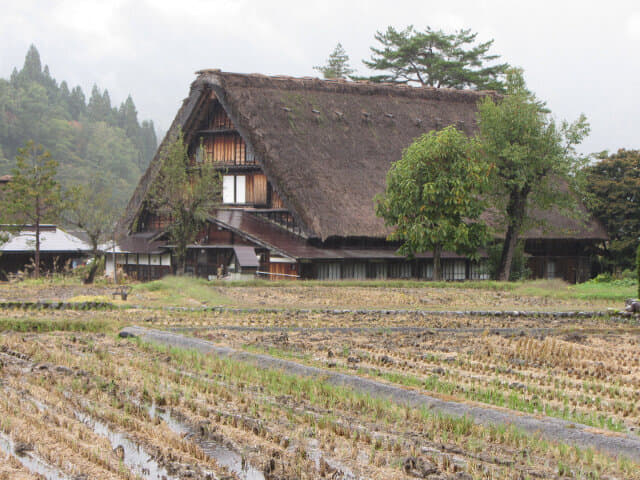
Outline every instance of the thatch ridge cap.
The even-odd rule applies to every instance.
[[[339,89],[346,93],[358,93],[367,95],[376,94],[387,94],[431,99],[437,97],[444,100],[465,102],[474,101],[487,96],[500,98],[501,94],[492,90],[479,90],[431,87],[427,86],[417,86],[405,84],[381,83],[372,82],[367,80],[325,79],[308,76],[298,77],[287,75],[267,75],[259,73],[249,73],[227,72],[220,69],[203,69],[195,72],[198,76],[192,85],[210,82],[225,87],[229,84],[245,83],[245,86],[259,87],[280,86],[287,89],[297,88],[306,90],[335,91]]]

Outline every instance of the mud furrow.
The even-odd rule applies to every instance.
[[[147,329],[139,327],[127,327],[121,332],[121,336],[138,337],[145,341],[200,351],[255,364],[258,368],[277,368],[296,375],[321,378],[331,384],[352,388],[379,398],[386,398],[395,402],[417,407],[425,407],[444,414],[459,417],[466,416],[483,425],[511,424],[530,433],[540,433],[549,439],[583,447],[589,447],[616,456],[623,456],[636,461],[640,461],[640,438],[629,435],[599,432],[587,426],[549,417],[538,417],[497,409],[438,399],[423,393],[356,376],[330,371],[264,355],[238,351],[230,348],[217,346],[211,342],[164,331]]]

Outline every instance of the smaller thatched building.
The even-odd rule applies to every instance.
[[[404,148],[423,133],[453,124],[470,135],[475,131],[477,100],[493,93],[384,85],[367,83],[226,73],[214,69],[199,72],[169,131],[182,128],[194,166],[207,160],[216,164],[223,176],[223,205],[211,214],[209,224],[191,250],[188,269],[194,274],[207,277],[218,274],[220,265],[234,273],[257,273],[275,278],[430,278],[432,274],[431,252],[409,260],[396,254],[397,246],[385,240],[391,230],[374,214],[374,195],[384,191],[386,175],[392,162],[399,159]],[[575,221],[552,211],[533,213],[546,227],[529,231],[524,236],[535,276],[562,277],[571,282],[589,278],[589,247],[607,238],[603,228],[583,211],[584,222]],[[140,181],[120,225],[121,231],[138,239],[142,234],[156,242],[162,239],[163,220],[148,210],[144,199],[160,167],[158,154]],[[488,278],[484,262],[474,263],[450,251],[443,254],[444,277],[451,280]]]

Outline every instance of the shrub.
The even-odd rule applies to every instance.
[[[85,279],[88,275],[89,271],[91,268],[91,263],[98,260],[98,266],[95,275],[97,279],[105,275],[105,263],[106,259],[104,255],[97,260],[95,258],[90,260],[87,264],[79,266],[73,269],[71,273],[73,277],[81,279]]]
[[[590,281],[593,283],[610,283],[613,279],[613,278],[610,272],[606,272],[598,274],[595,278],[594,278]]]
[[[631,269],[625,269],[620,273],[619,278],[622,280],[626,280],[635,281],[637,276],[637,272]]]

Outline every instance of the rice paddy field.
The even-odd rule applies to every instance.
[[[66,309],[0,309],[0,479],[372,479],[528,479],[543,478],[640,479],[640,327],[636,319],[615,314],[627,291],[580,290],[560,283],[438,285],[406,283],[382,284],[284,284],[226,285],[176,279],[134,286],[128,302],[111,298],[112,287],[56,283],[0,285],[0,301],[109,301],[113,308]],[[165,343],[120,332],[130,325],[173,334]],[[363,382],[396,392],[391,398],[362,388]],[[567,314],[567,312],[605,312],[596,316]],[[420,406],[402,398],[426,398]],[[455,406],[456,414],[437,405]],[[526,421],[537,421],[533,430]]]

